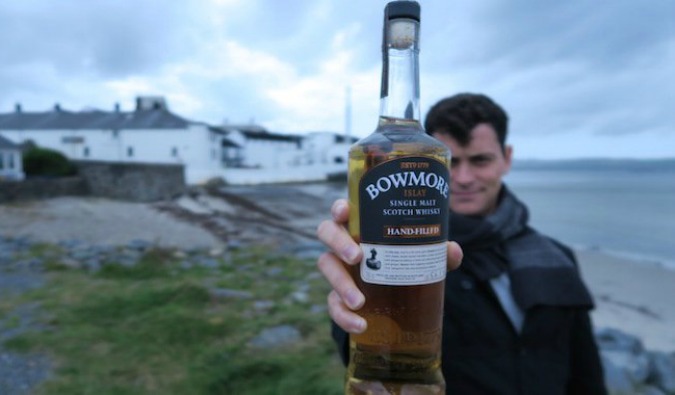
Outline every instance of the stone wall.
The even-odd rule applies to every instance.
[[[169,165],[126,163],[117,163],[90,161],[73,161],[78,169],[78,176],[61,178],[30,178],[20,182],[0,182],[0,203],[7,202],[40,199],[63,196],[93,196],[110,198],[129,201],[142,202],[156,201],[172,197],[185,191],[184,165]]]
[[[185,189],[184,166],[179,164],[174,165],[158,164],[118,163],[91,161],[75,161],[80,176],[86,180],[91,195],[131,201],[145,202],[166,199],[182,193]]]
[[[90,194],[86,181],[81,177],[65,177],[63,178],[41,178],[27,179],[23,181],[12,181],[0,182],[0,203],[31,200],[63,196],[85,196]]]

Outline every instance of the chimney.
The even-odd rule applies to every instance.
[[[162,96],[138,96],[136,99],[136,111],[157,110],[168,110],[165,98]]]
[[[59,103],[55,103],[54,107],[54,111],[57,112],[61,112],[61,107]]]
[[[21,113],[22,111],[22,107],[20,103],[16,103],[15,106],[15,112],[17,113]]]
[[[115,112],[118,113],[120,112],[120,105],[119,103],[115,103],[114,108]]]

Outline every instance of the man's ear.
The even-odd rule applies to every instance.
[[[507,165],[506,171],[508,172],[510,169],[512,164],[513,150],[513,146],[509,145],[505,145],[504,149],[504,153],[505,161]]]

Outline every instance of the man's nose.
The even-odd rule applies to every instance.
[[[458,164],[452,168],[451,175],[451,180],[457,183],[464,184],[472,182],[474,178],[473,173],[469,165],[463,164]]]

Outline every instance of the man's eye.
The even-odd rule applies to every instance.
[[[490,158],[486,157],[478,157],[476,158],[472,158],[471,162],[475,165],[479,166],[486,165],[490,163]]]

